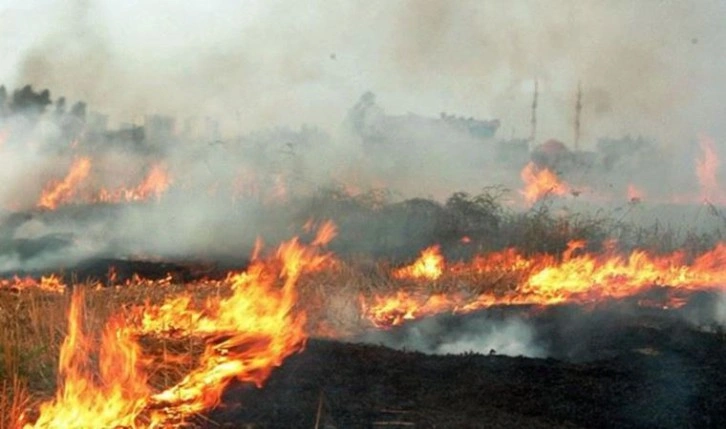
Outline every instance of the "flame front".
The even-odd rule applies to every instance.
[[[25,428],[104,427],[166,427],[184,424],[192,416],[218,405],[227,386],[235,380],[260,386],[287,357],[303,348],[307,339],[306,325],[309,315],[299,306],[297,285],[302,274],[332,268],[333,255],[321,249],[336,233],[335,224],[324,222],[309,245],[303,245],[298,238],[282,243],[272,255],[260,257],[261,241],[257,244],[252,264],[245,272],[231,274],[218,284],[228,286],[229,290],[201,301],[188,291],[157,305],[147,304],[109,318],[100,339],[91,338],[83,326],[83,295],[78,288],[72,296],[68,320],[68,334],[62,346],[59,362],[59,390],[54,399],[41,405],[39,419]],[[426,248],[414,264],[390,272],[392,278],[401,280],[401,285],[389,293],[360,295],[360,307],[364,320],[377,327],[385,328],[430,315],[446,312],[468,312],[496,305],[550,305],[564,303],[589,303],[634,296],[647,291],[655,285],[663,285],[680,294],[669,295],[668,306],[682,305],[685,294],[691,291],[726,287],[726,242],[691,259],[681,252],[657,256],[639,249],[623,255],[610,246],[600,253],[588,253],[585,241],[572,241],[560,257],[548,254],[526,255],[514,249],[478,255],[467,262],[446,263],[438,245]],[[161,364],[167,368],[182,362],[188,370],[168,387],[153,387],[150,378]],[[200,345],[197,351],[165,349],[162,356],[140,345],[143,338],[145,344],[162,339]]]
[[[566,194],[570,191],[569,186],[558,178],[557,174],[545,167],[539,167],[531,161],[521,170],[521,177],[525,185],[521,193],[527,203],[531,205],[550,194],[561,196]]]
[[[114,203],[140,201],[145,201],[153,198],[157,200],[161,199],[161,197],[167,190],[171,184],[171,179],[166,168],[161,164],[153,164],[146,176],[139,185],[131,189],[123,187],[110,192],[102,188],[97,197],[92,199],[99,202]]]
[[[717,177],[718,170],[720,163],[716,150],[714,139],[702,134],[699,138],[699,145],[703,156],[696,161],[696,173],[700,187],[700,198],[704,201],[708,201],[715,202],[721,199],[725,199],[723,193],[720,188]]]
[[[625,257],[608,251],[603,256],[583,252],[585,242],[572,241],[560,261],[549,254],[527,257],[512,249],[487,255],[479,255],[468,263],[457,263],[442,273],[441,281],[450,280],[462,286],[455,291],[444,293],[428,293],[424,290],[404,291],[361,298],[362,313],[374,325],[380,327],[399,325],[405,321],[443,312],[468,312],[496,305],[518,304],[527,305],[547,305],[572,302],[585,303],[635,296],[657,285],[667,286],[675,291],[685,292],[702,289],[726,288],[726,271],[722,269],[726,261],[726,243],[722,243],[689,262],[683,253],[677,252],[663,256],[655,256],[637,249]],[[501,290],[477,291],[477,278],[483,275],[503,281],[510,278],[514,286]],[[675,298],[671,306],[678,305]]]
[[[21,278],[16,276],[11,279],[0,279],[0,289],[7,289],[17,291],[22,291],[26,289],[34,288],[43,291],[49,292],[62,293],[66,290],[66,286],[62,279],[55,275],[50,275],[48,276],[41,276],[40,280],[37,280],[31,277],[25,277]]]
[[[206,347],[198,367],[175,386],[153,396],[152,401],[171,417],[185,416],[200,412],[217,404],[225,387],[233,379],[261,386],[273,369],[281,364],[286,357],[302,348],[306,338],[304,328],[306,317],[303,312],[293,313],[297,298],[296,283],[301,273],[315,268],[328,259],[328,255],[320,253],[317,247],[306,247],[294,239],[281,245],[274,257],[266,261],[255,262],[246,272],[229,276],[233,295],[226,299],[211,299],[206,302],[202,311],[190,308],[191,299],[187,297],[177,298],[151,312],[146,312],[141,329],[143,333],[181,332],[185,335],[200,336],[205,339]],[[276,287],[277,278],[284,278],[282,287]]]
[[[91,160],[86,157],[82,157],[75,160],[71,166],[69,172],[62,181],[50,183],[43,191],[37,204],[39,208],[54,210],[61,204],[65,203],[73,197],[78,190],[78,186],[88,177],[91,170]]]
[[[305,246],[296,238],[282,244],[274,255],[264,260],[257,260],[244,272],[229,275],[226,282],[231,288],[231,296],[209,298],[197,309],[190,295],[180,295],[159,306],[138,307],[132,314],[133,323],[120,316],[114,316],[107,323],[98,348],[98,370],[93,369],[94,341],[86,336],[82,327],[83,295],[79,292],[74,293],[70,307],[68,334],[62,346],[59,365],[60,387],[55,399],[41,405],[39,419],[25,428],[104,427],[164,427],[181,423],[189,417],[217,405],[225,388],[233,379],[261,386],[275,367],[280,365],[287,356],[302,349],[306,340],[304,312],[296,310],[297,298],[296,284],[302,273],[322,267],[331,257],[319,247],[333,238],[335,227],[326,223],[314,241],[315,245]],[[153,359],[143,354],[138,339],[143,336],[182,337],[204,341],[204,350],[195,368],[169,389],[154,392],[147,382]],[[170,362],[178,361],[180,357],[165,354],[164,359]]]
[[[444,259],[440,252],[440,246],[432,246],[422,251],[420,257],[412,264],[394,271],[393,276],[397,278],[425,279],[434,280],[438,279],[442,274],[444,267]]]
[[[98,368],[94,369],[92,356],[94,351],[93,340],[87,336],[83,328],[84,293],[78,288],[73,294],[68,316],[68,332],[61,348],[59,363],[59,390],[54,400],[41,405],[39,419],[33,424],[25,427],[48,428],[116,427],[137,427],[137,418],[145,406],[150,391],[146,383],[147,378],[142,368],[143,359],[140,347],[134,341],[133,332],[120,317],[113,317],[106,325],[101,340],[98,355]]]

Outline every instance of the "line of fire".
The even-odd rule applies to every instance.
[[[0,157],[3,161],[0,221],[0,428],[449,428],[490,427],[583,428],[726,427],[726,212],[726,182],[720,164],[723,144],[705,133],[693,136],[687,148],[677,153],[646,136],[591,137],[587,132],[588,87],[581,83],[572,94],[572,136],[561,139],[539,136],[537,108],[543,97],[535,80],[524,138],[501,121],[442,113],[437,117],[389,114],[372,91],[353,101],[335,133],[313,126],[271,128],[226,138],[217,119],[148,115],[110,127],[108,116],[29,85],[12,90],[0,86]]]

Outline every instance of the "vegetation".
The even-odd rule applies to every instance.
[[[364,328],[356,296],[405,289],[411,286],[407,281],[392,278],[390,267],[411,261],[423,247],[438,243],[449,260],[465,260],[478,253],[516,247],[524,254],[544,253],[559,255],[565,250],[569,240],[587,240],[591,250],[603,249],[615,238],[623,249],[638,247],[657,252],[668,252],[678,249],[695,254],[713,246],[721,238],[720,231],[715,234],[701,234],[665,229],[659,223],[647,228],[634,226],[604,215],[556,214],[552,206],[546,202],[526,212],[516,212],[505,205],[506,190],[491,187],[476,195],[455,193],[443,203],[425,199],[413,199],[393,203],[389,193],[380,190],[352,196],[339,187],[322,189],[311,197],[273,205],[261,205],[262,216],[276,226],[286,222],[302,225],[308,219],[332,219],[338,226],[339,234],[329,247],[342,260],[333,269],[307,275],[300,280],[301,305],[308,313],[310,331],[319,336],[344,336],[354,334]],[[57,386],[57,366],[60,347],[65,336],[69,294],[50,293],[31,289],[18,292],[0,288],[0,425],[0,429],[11,429],[21,414],[35,408],[38,401],[52,395]],[[190,291],[197,298],[226,292],[223,283],[174,284],[162,283],[143,283],[107,287],[111,279],[99,279],[77,287],[86,287],[86,324],[89,332],[100,332],[102,324],[110,315],[121,311],[132,317],[131,307],[147,303],[160,303],[167,297]],[[480,291],[512,288],[521,273],[493,272],[465,281]],[[461,288],[459,281],[444,279],[424,285],[438,292]],[[161,368],[152,378],[159,388],[168,385],[175,375]]]

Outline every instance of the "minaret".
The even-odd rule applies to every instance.
[[[579,151],[579,143],[581,131],[581,122],[582,100],[582,87],[581,82],[578,82],[578,89],[577,93],[575,109],[574,136],[574,147],[575,151]]]
[[[530,141],[530,145],[534,145],[536,141],[536,133],[537,121],[536,114],[538,103],[538,82],[535,78],[534,84],[533,101],[531,107],[531,132],[529,140]]]

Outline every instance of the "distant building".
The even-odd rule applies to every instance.
[[[365,145],[372,146],[399,144],[403,142],[415,144],[434,136],[454,136],[484,140],[493,138],[500,126],[500,120],[482,120],[471,117],[465,117],[450,115],[442,112],[439,118],[422,116],[414,114],[402,115],[388,115],[376,104],[375,95],[368,91],[362,96],[354,107],[349,112],[347,120],[353,131],[361,137]]]

